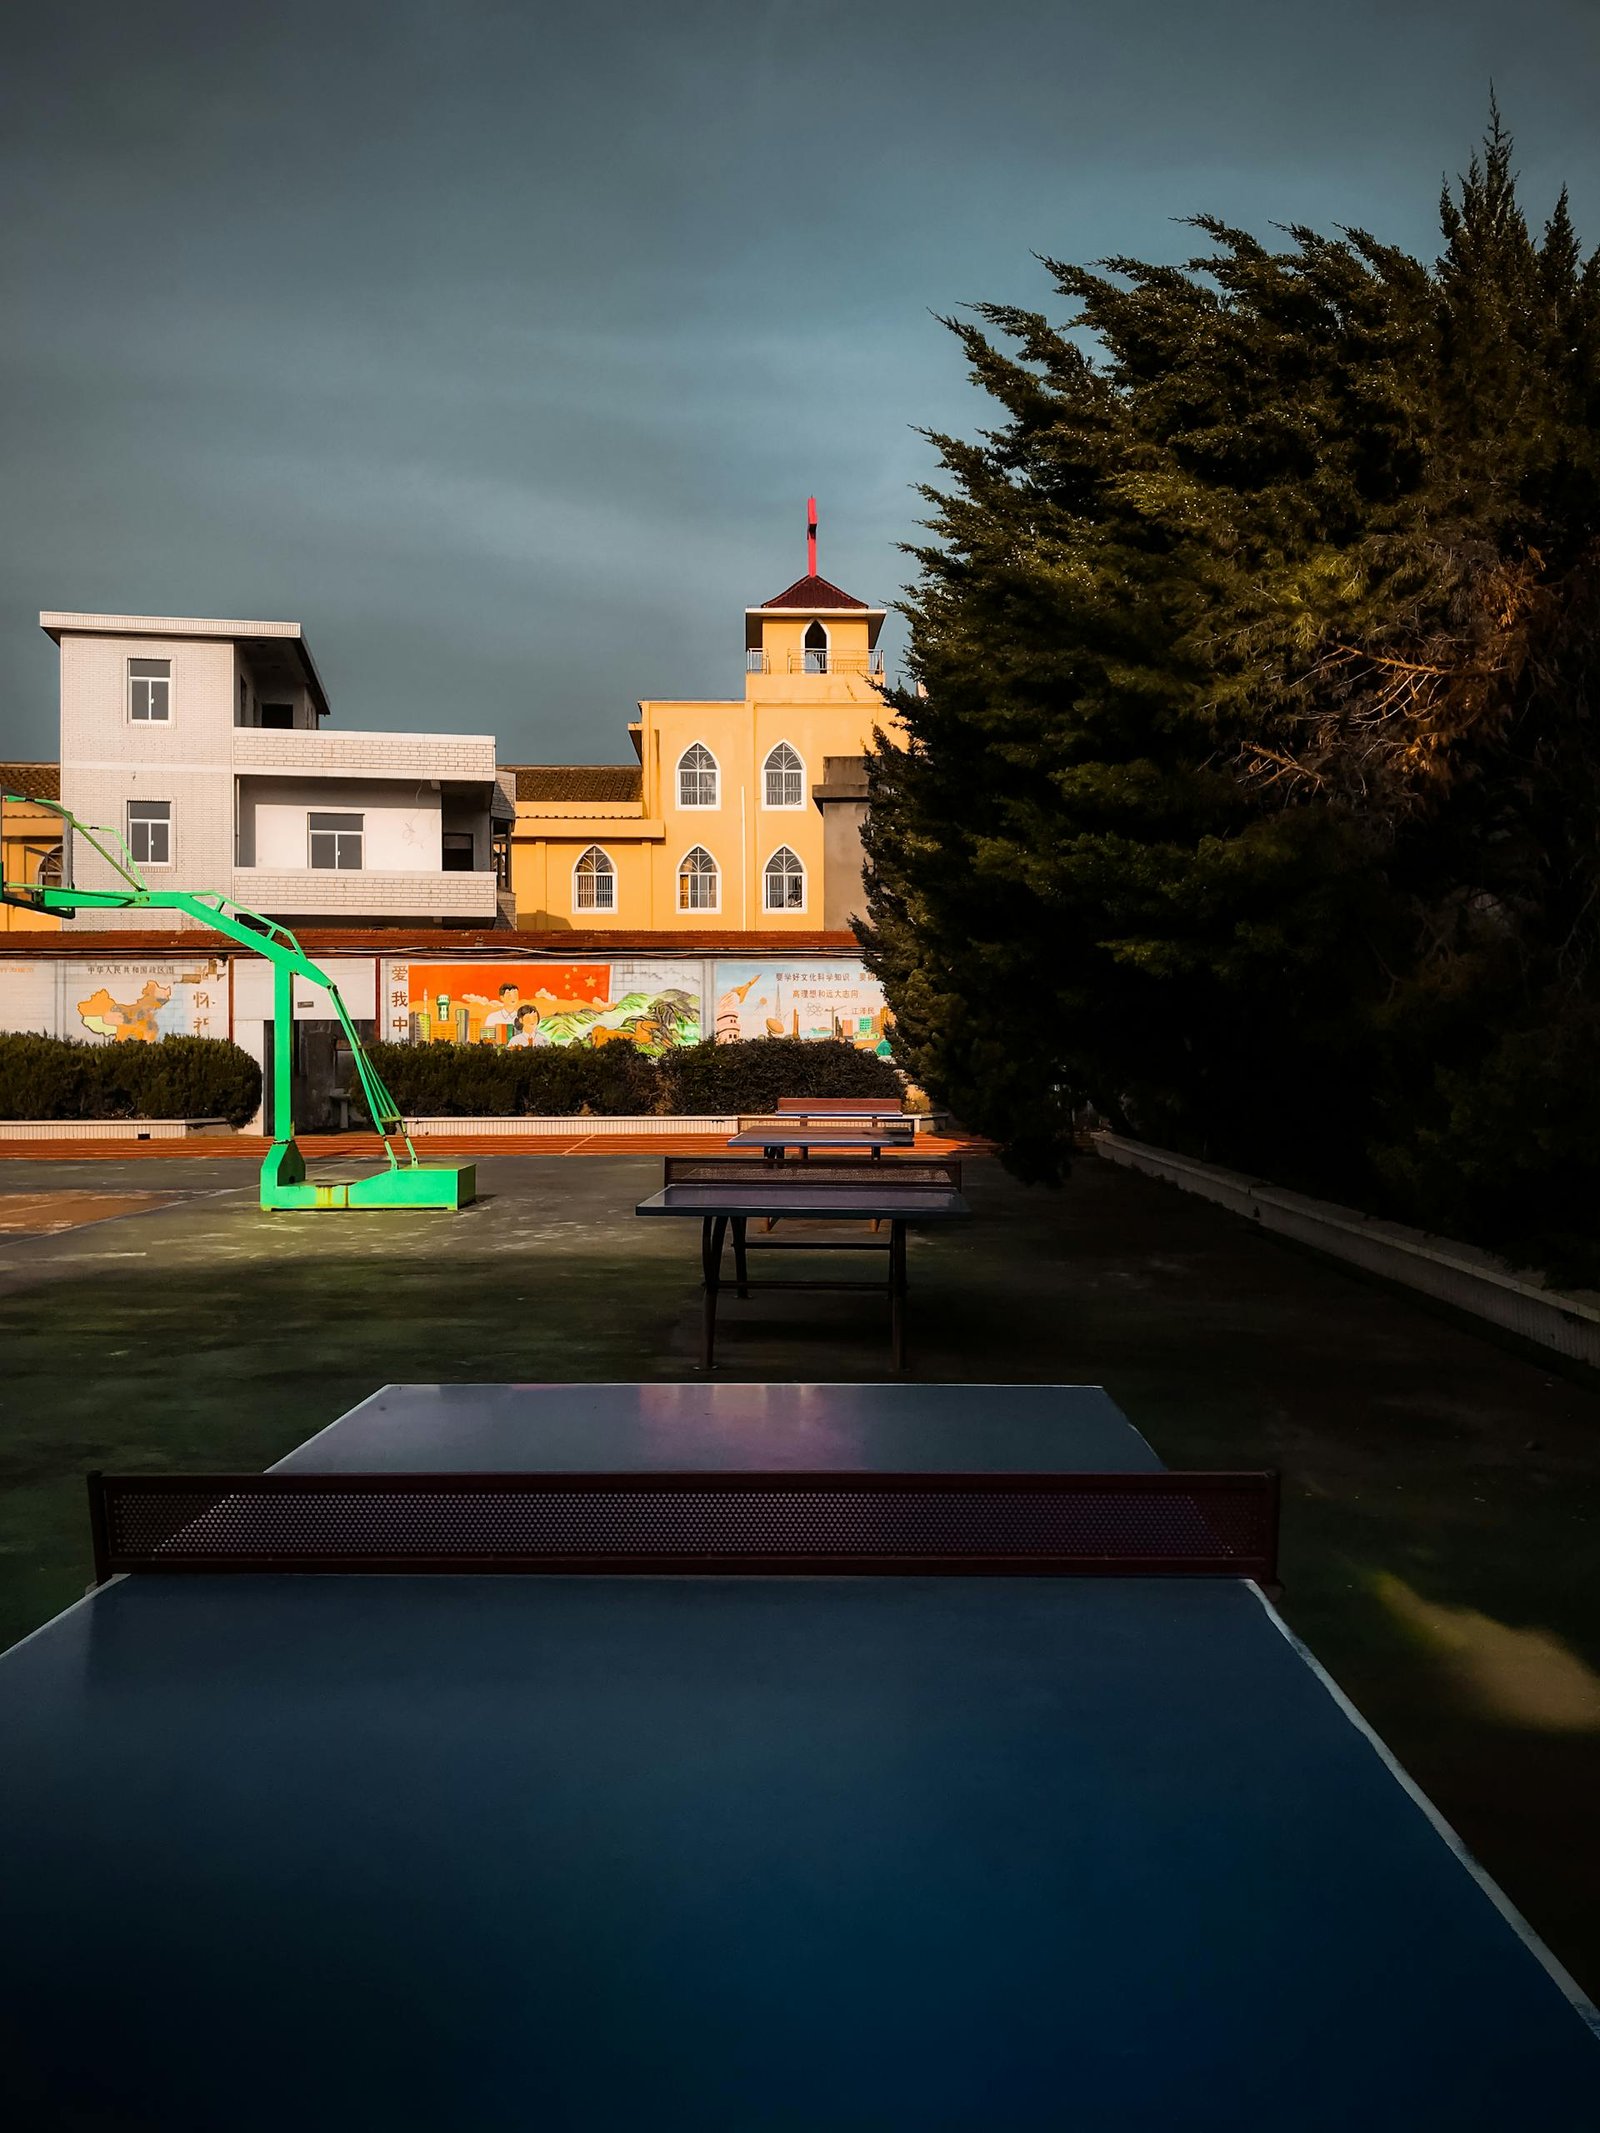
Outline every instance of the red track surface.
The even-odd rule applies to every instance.
[[[427,1135],[416,1142],[419,1156],[482,1158],[497,1155],[610,1154],[695,1155],[726,1152],[725,1136],[626,1135],[585,1132],[581,1121],[574,1121],[571,1136]],[[239,1134],[204,1134],[175,1139],[137,1141],[119,1138],[56,1140],[0,1140],[0,1158],[52,1161],[239,1158],[262,1162],[270,1143],[261,1137]],[[306,1159],[365,1157],[375,1161],[382,1159],[372,1134],[296,1136]],[[918,1155],[947,1156],[990,1152],[993,1144],[976,1138],[953,1139],[928,1136],[918,1138],[914,1149]]]

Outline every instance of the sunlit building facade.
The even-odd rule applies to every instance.
[[[881,696],[884,672],[879,641],[885,614],[817,575],[813,516],[806,575],[775,597],[746,611],[744,691],[739,698],[711,700],[642,699],[629,729],[636,765],[515,765],[516,818],[512,838],[512,886],[519,929],[541,931],[614,929],[620,934],[727,929],[773,933],[845,930],[861,905],[860,825],[865,811],[864,763],[877,729],[894,724]]]

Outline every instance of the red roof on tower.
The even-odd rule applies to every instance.
[[[762,604],[765,609],[856,609],[868,611],[866,603],[842,591],[830,582],[816,575],[808,575],[798,580],[783,592]]]

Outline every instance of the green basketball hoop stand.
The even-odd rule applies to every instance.
[[[0,900],[29,910],[69,916],[85,910],[160,909],[177,911],[268,959],[274,969],[274,1038],[270,1074],[274,1139],[260,1172],[260,1207],[265,1211],[323,1211],[372,1208],[461,1209],[476,1198],[476,1165],[421,1163],[394,1100],[371,1063],[334,982],[308,958],[290,930],[216,893],[149,889],[122,840],[113,832],[84,825],[56,803],[0,793]],[[310,1179],[293,1133],[293,988],[297,978],[326,992],[351,1051],[361,1091],[381,1145],[387,1168],[347,1179]],[[54,853],[35,854],[30,879],[4,877],[4,809],[8,805],[49,812],[61,822],[61,844]],[[76,884],[73,855],[85,845],[104,866],[106,886],[92,888]]]
[[[476,1190],[475,1164],[425,1164],[416,1159],[402,1163],[390,1153],[391,1167],[349,1180],[308,1180],[300,1147],[293,1139],[273,1142],[260,1173],[260,1204],[264,1211],[384,1208],[434,1208],[457,1210],[473,1202]]]

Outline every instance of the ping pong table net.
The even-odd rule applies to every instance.
[[[912,1187],[961,1191],[961,1165],[958,1159],[895,1156],[874,1164],[867,1157],[769,1161],[765,1162],[741,1155],[665,1156],[663,1185],[688,1184],[741,1186],[752,1181],[788,1180],[813,1189],[837,1188],[880,1192]]]
[[[97,1579],[140,1572],[395,1572],[1152,1575],[1221,1576],[1275,1582],[1279,1492],[1275,1473],[673,1473],[90,1475],[89,1484]]]

